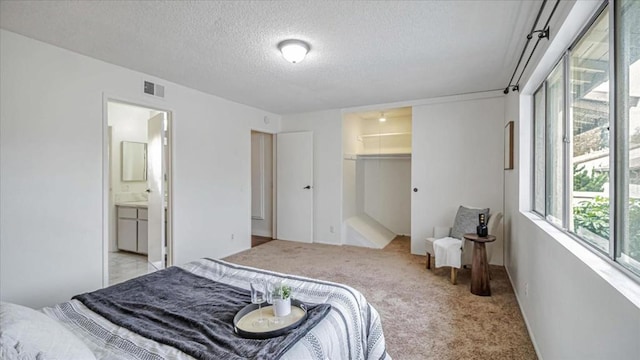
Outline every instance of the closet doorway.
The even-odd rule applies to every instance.
[[[343,244],[376,248],[383,248],[398,236],[407,236],[411,234],[411,168],[412,138],[412,107],[403,107],[344,114],[343,122]]]
[[[108,185],[106,204],[106,275],[106,285],[111,285],[170,266],[172,258],[171,220],[171,141],[171,112],[110,99],[106,103],[106,116],[107,132],[105,160],[108,164],[104,183]]]
[[[275,174],[274,167],[275,163],[274,148],[274,137],[272,134],[255,131],[251,131],[251,233],[252,237],[251,246],[254,247],[265,243],[275,238],[275,203],[274,190]]]

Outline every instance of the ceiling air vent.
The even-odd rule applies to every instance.
[[[149,81],[144,81],[143,84],[143,92],[146,94],[158,97],[164,98],[164,90],[165,90],[163,85],[155,84]]]

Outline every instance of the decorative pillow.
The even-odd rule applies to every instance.
[[[83,342],[72,333],[54,320],[42,313],[27,307],[9,303],[0,302],[0,358],[10,360],[14,359],[61,360],[95,360],[95,356]]]
[[[475,208],[471,208],[460,206],[457,212],[453,228],[450,236],[455,238],[462,239],[465,233],[476,233],[476,228],[479,223],[479,214],[485,214],[485,218],[488,219],[490,209],[488,208],[481,209]]]

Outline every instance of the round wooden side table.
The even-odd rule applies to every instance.
[[[485,243],[496,241],[496,237],[492,235],[488,235],[487,237],[481,237],[474,233],[468,233],[463,235],[465,239],[474,242],[471,275],[471,293],[480,296],[491,296],[489,273],[489,265],[487,259],[486,248]]]

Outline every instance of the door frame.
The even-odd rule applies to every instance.
[[[173,164],[174,160],[173,155],[173,125],[174,111],[169,108],[164,107],[165,104],[159,104],[139,98],[133,99],[122,96],[109,93],[103,91],[102,102],[102,191],[102,247],[103,253],[102,260],[103,264],[102,279],[102,284],[103,288],[109,286],[109,253],[110,231],[110,219],[109,212],[112,205],[109,192],[111,177],[110,144],[109,146],[110,136],[108,125],[108,103],[113,102],[135,106],[163,112],[167,113],[167,142],[166,169],[168,185],[167,210],[166,216],[167,228],[165,234],[167,245],[166,253],[167,259],[166,263],[167,267],[172,265],[174,261],[173,249],[174,245],[173,238],[173,195],[174,191],[173,180]]]
[[[252,153],[252,148],[251,133],[254,132],[268,134],[272,136],[272,144],[271,148],[272,156],[272,204],[271,208],[272,224],[272,233],[271,238],[276,240],[277,228],[277,182],[276,184],[277,176],[277,161],[276,157],[277,141],[277,136],[278,132],[274,132],[263,129],[250,127],[249,132],[249,158],[248,162],[249,166],[249,188],[251,188],[251,181],[252,171],[251,167]],[[253,229],[251,216],[250,215],[248,224],[249,228],[248,234],[252,236]],[[253,197],[249,196],[249,210],[252,206],[251,202]],[[249,248],[252,246],[250,241]]]

